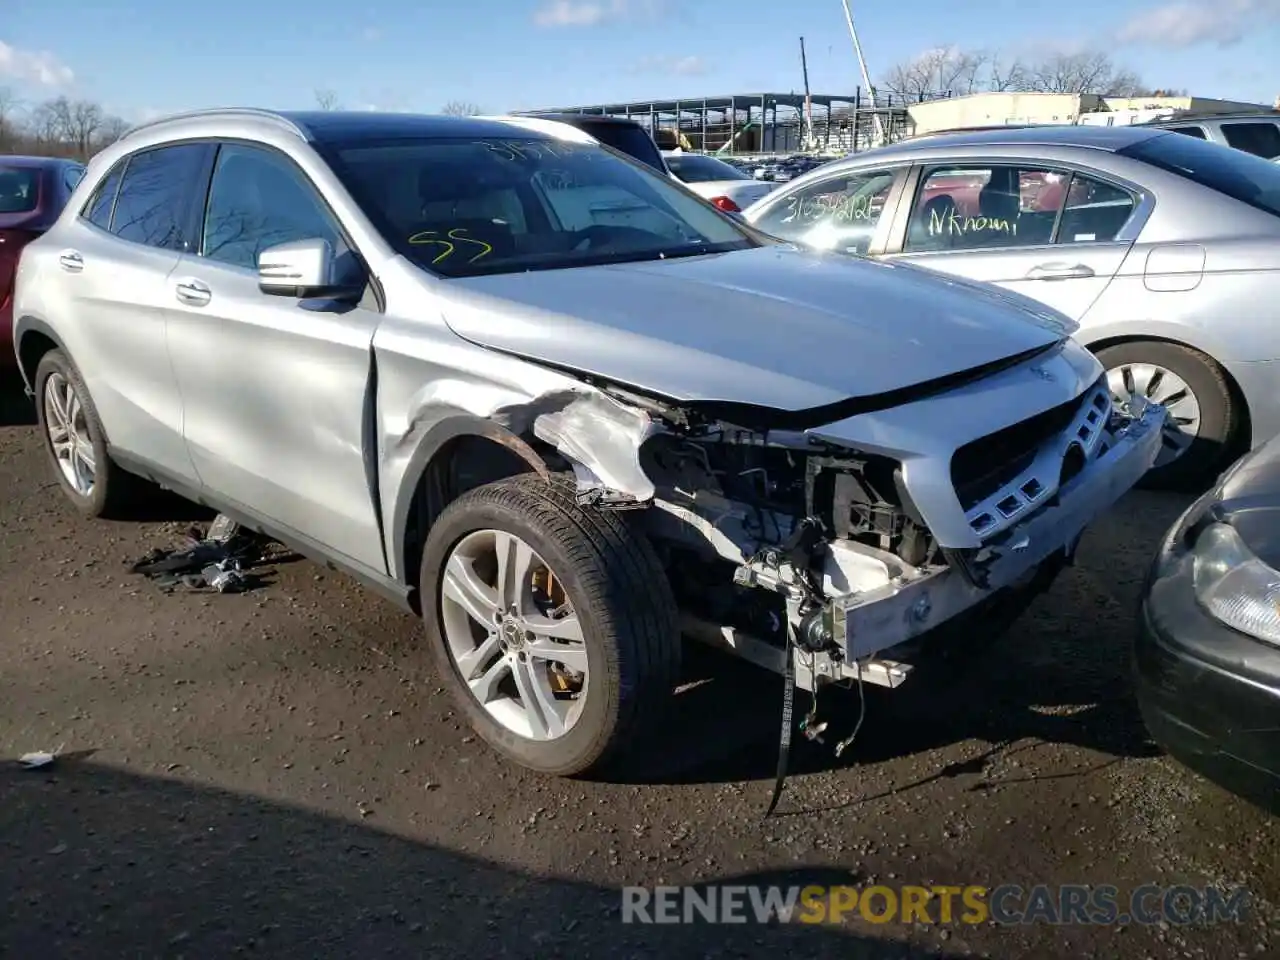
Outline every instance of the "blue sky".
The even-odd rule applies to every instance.
[[[162,0],[4,0],[0,23],[0,83],[28,103],[59,94],[95,99],[131,121],[170,111],[222,104],[299,108],[314,106],[316,89],[331,90],[344,108],[433,111],[450,101],[470,101],[491,112],[614,101],[801,89],[797,37],[805,35],[814,93],[850,94],[860,81],[839,0],[336,0],[217,0],[208,4]],[[962,3],[955,0],[853,0],[854,17],[875,81],[893,64],[945,45],[1034,56],[1047,50],[1100,47],[1155,86],[1185,87],[1197,95],[1270,102],[1280,93],[1280,68],[1274,67],[1280,0],[1090,0],[1036,4],[1008,0]]]

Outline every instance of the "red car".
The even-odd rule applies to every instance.
[[[60,158],[10,156],[0,155],[0,371],[16,367],[13,344],[13,283],[22,247],[46,230],[58,217],[85,171],[84,164]]]

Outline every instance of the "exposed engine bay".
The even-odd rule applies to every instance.
[[[1136,422],[1115,412],[1102,380],[1093,381],[1064,402],[987,434],[948,450],[942,459],[950,508],[975,530],[972,548],[941,544],[912,497],[902,462],[832,441],[792,424],[776,430],[744,414],[742,427],[702,405],[655,399],[602,383],[590,400],[536,419],[533,432],[560,450],[584,451],[590,433],[597,465],[588,468],[585,456],[568,458],[579,478],[580,499],[607,508],[634,510],[663,559],[688,633],[780,673],[795,666],[800,687],[814,691],[822,682],[856,679],[893,687],[907,679],[912,642],[1002,591],[1031,584],[1039,567],[1069,562],[1080,531],[1036,518],[1063,513],[1060,493],[1099,471],[1089,469],[1136,427]],[[1149,465],[1155,446],[1148,440],[1128,471],[1108,485],[1118,497]],[[601,474],[641,479],[648,489],[632,496],[603,480]],[[1081,528],[1104,504],[1076,503]],[[1039,523],[1045,532],[1031,549],[1028,532]],[[623,436],[634,443],[621,455]]]

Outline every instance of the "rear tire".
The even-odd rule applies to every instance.
[[[1210,357],[1183,345],[1156,341],[1134,341],[1100,349],[1095,353],[1107,372],[1114,399],[1123,404],[1127,395],[1144,397],[1166,404],[1167,416],[1183,420],[1182,437],[1191,436],[1183,452],[1151,468],[1139,485],[1149,489],[1185,490],[1206,488],[1219,474],[1237,436],[1241,412],[1223,370]],[[1179,424],[1170,424],[1166,429],[1163,450],[1171,453],[1178,443],[1172,432]]]
[[[78,512],[88,517],[109,519],[126,518],[144,494],[159,492],[153,484],[125,471],[110,460],[103,427],[86,385],[75,366],[61,349],[54,349],[44,355],[37,366],[34,382],[37,421],[52,468],[63,492]]]
[[[425,545],[419,583],[428,639],[442,675],[475,732],[500,753],[527,769],[559,777],[596,773],[638,744],[656,727],[680,674],[681,644],[677,609],[666,575],[649,542],[616,513],[578,505],[572,479],[525,474],[476,488],[452,503],[433,524]],[[511,596],[523,608],[533,603],[533,583],[540,574],[550,591],[553,580],[578,625],[574,641],[576,652],[573,661],[584,666],[577,700],[562,690],[548,708],[544,696],[573,664],[546,655],[547,643],[534,625],[552,623],[538,613],[508,617]],[[507,589],[496,556],[507,547],[494,546],[494,566],[483,564],[485,541],[513,545],[533,551],[517,592]],[[482,603],[460,603],[459,584]],[[551,723],[543,722],[552,710],[565,714]],[[535,678],[541,696],[531,695]]]

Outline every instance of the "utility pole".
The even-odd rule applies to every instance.
[[[807,66],[804,38],[800,36],[800,50],[805,98],[805,125],[804,148],[811,149],[814,145],[812,110],[812,103]]]
[[[885,140],[885,136],[880,116],[877,109],[870,76],[860,43],[858,39],[850,7],[849,0],[842,0],[843,7],[847,24],[854,47],[864,85],[871,98],[873,118],[877,141],[882,144]]]

